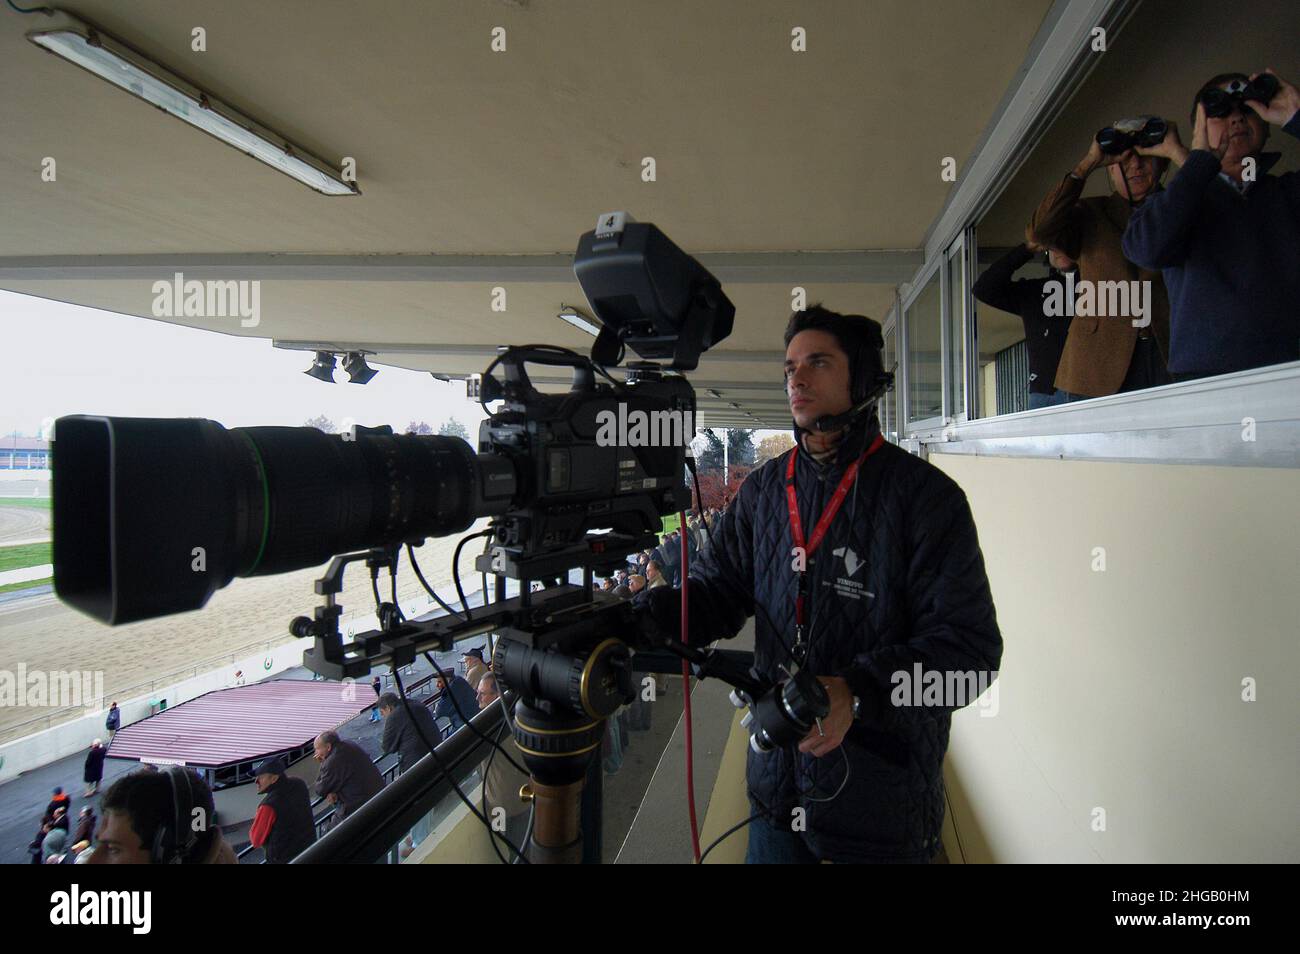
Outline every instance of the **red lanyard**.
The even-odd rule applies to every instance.
[[[884,444],[883,434],[878,434],[864,453],[846,469],[829,503],[816,523],[811,540],[805,548],[794,477],[797,448],[790,453],[786,474],[786,491],[790,525],[794,545],[803,550],[803,560],[805,567],[818,548],[854,482],[862,463]],[[802,631],[805,620],[804,612],[806,571],[801,571],[799,577],[799,587],[796,603],[796,624],[798,641],[802,643]]]

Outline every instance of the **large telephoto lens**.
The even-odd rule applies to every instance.
[[[307,427],[253,427],[228,429],[211,420],[128,418],[76,415],[57,419],[52,450],[53,556],[55,590],[63,601],[108,624],[119,624],[196,609],[235,577],[275,574],[320,565],[337,553],[425,540],[466,530],[475,519],[506,511],[517,485],[511,462],[496,455],[479,456],[460,438],[367,433],[348,439]]]

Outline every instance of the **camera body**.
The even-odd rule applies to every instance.
[[[632,539],[622,555],[608,557],[609,566],[617,565],[628,551],[656,544],[662,517],[689,506],[690,495],[685,478],[685,452],[694,434],[695,392],[685,378],[644,363],[620,386],[596,382],[585,359],[549,348],[506,348],[496,361],[506,367],[504,385],[489,377],[469,389],[483,399],[504,398],[503,406],[480,425],[478,453],[511,460],[516,481],[515,504],[494,520],[495,544],[527,555],[562,549],[581,542],[590,531],[605,530]],[[575,376],[568,392],[547,394],[534,387],[525,366],[532,362],[573,367]],[[491,571],[505,572],[499,561]]]
[[[554,346],[504,347],[477,385],[482,402],[504,401],[481,427],[477,452],[459,438],[394,434],[386,425],[333,436],[310,427],[226,427],[205,419],[152,419],[73,415],[57,420],[53,445],[53,556],[55,589],[62,600],[102,621],[114,625],[200,608],[232,579],[309,568],[348,551],[394,548],[464,531],[478,518],[492,517],[496,548],[486,570],[518,579],[541,579],[574,568],[612,566],[635,548],[653,545],[664,516],[688,506],[684,455],[694,432],[695,393],[678,371],[695,367],[700,353],[729,334],[735,310],[712,275],[653,226],[618,213],[604,216],[580,242],[574,270],[603,326],[591,359]],[[527,375],[528,363],[570,368],[574,377],[567,393],[541,393]],[[646,357],[674,357],[671,369],[644,362],[629,364],[626,382],[614,380],[604,366],[618,364],[626,347]],[[491,377],[500,365],[504,381]]]

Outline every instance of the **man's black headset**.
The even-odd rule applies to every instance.
[[[170,820],[164,819],[157,828],[150,854],[150,863],[155,864],[180,864],[190,855],[198,841],[198,835],[193,829],[191,820],[194,808],[194,791],[190,772],[180,766],[167,766],[166,775],[168,779],[172,798],[172,816]],[[204,831],[212,819],[204,819]]]
[[[883,369],[883,335],[879,323],[863,315],[843,315],[844,319],[850,319],[850,327],[860,326],[862,333],[858,335],[859,343],[855,354],[850,354],[851,395],[852,407],[837,415],[824,415],[813,421],[812,430],[821,433],[840,430],[852,424],[862,415],[871,409],[893,385],[894,374]],[[836,335],[842,346],[844,340]],[[788,379],[784,383],[788,392]]]

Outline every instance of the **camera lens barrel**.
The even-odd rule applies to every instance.
[[[363,433],[350,440],[312,428],[272,427],[226,428],[211,420],[126,418],[73,415],[57,420],[52,454],[53,556],[56,593],[66,602],[107,623],[118,624],[200,608],[234,577],[272,574],[315,566],[342,552],[403,543],[463,531],[477,518],[506,511],[517,488],[512,464],[502,457],[477,455],[462,439],[448,437]]]

